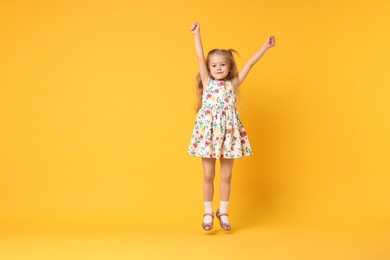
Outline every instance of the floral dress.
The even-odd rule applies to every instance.
[[[236,107],[236,97],[233,86],[232,81],[221,81],[210,79],[207,86],[202,96],[202,106],[198,113],[193,131],[190,144],[188,149],[188,153],[193,156],[211,158],[241,158],[245,156],[251,156],[252,152],[246,131],[239,117]]]

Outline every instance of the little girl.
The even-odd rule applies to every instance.
[[[238,72],[233,55],[234,50],[215,49],[209,52],[205,60],[200,33],[200,23],[194,22],[189,30],[193,33],[195,40],[195,48],[199,66],[198,83],[197,87],[199,95],[197,111],[198,112],[188,152],[192,156],[202,157],[204,176],[203,191],[205,212],[203,219],[202,226],[204,230],[208,231],[213,228],[213,217],[212,202],[214,190],[215,164],[216,158],[220,158],[221,169],[220,206],[216,213],[218,219],[222,228],[227,231],[231,230],[227,212],[231,186],[231,180],[234,158],[241,158],[245,156],[251,156],[252,152],[246,131],[238,115],[236,107],[236,94],[239,87],[248,74],[250,70],[269,48],[275,46],[275,36],[269,37],[266,42],[244,66],[240,72]]]

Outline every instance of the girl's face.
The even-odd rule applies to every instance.
[[[217,80],[222,80],[226,78],[229,73],[229,65],[226,59],[222,55],[214,54],[216,55],[211,55],[209,58],[209,69],[212,77]]]

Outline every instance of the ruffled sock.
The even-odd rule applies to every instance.
[[[228,209],[228,203],[230,202],[226,201],[220,201],[219,213],[226,213],[227,215]],[[229,223],[228,216],[221,216],[221,221],[225,223]]]
[[[213,213],[212,206],[212,201],[206,201],[208,202],[204,202],[205,213],[213,214],[211,213]],[[207,224],[207,223],[211,223],[213,220],[213,218],[209,215],[205,215],[207,216],[204,216],[203,222]]]

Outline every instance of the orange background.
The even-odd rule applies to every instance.
[[[390,151],[390,73],[389,1],[240,1],[134,1],[1,1],[0,6],[0,213],[1,233],[109,230],[135,230],[198,226],[203,209],[202,198],[202,171],[200,159],[187,156],[187,149],[195,117],[193,110],[194,78],[197,66],[190,25],[195,20],[200,22],[205,52],[213,48],[234,48],[241,54],[237,61],[240,68],[262,45],[269,35],[276,35],[277,43],[253,69],[241,88],[239,110],[255,153],[253,157],[237,160],[234,169],[230,209],[232,222],[249,228],[264,225],[349,226],[353,228],[363,227],[387,232],[390,228],[390,166],[388,162]]]

